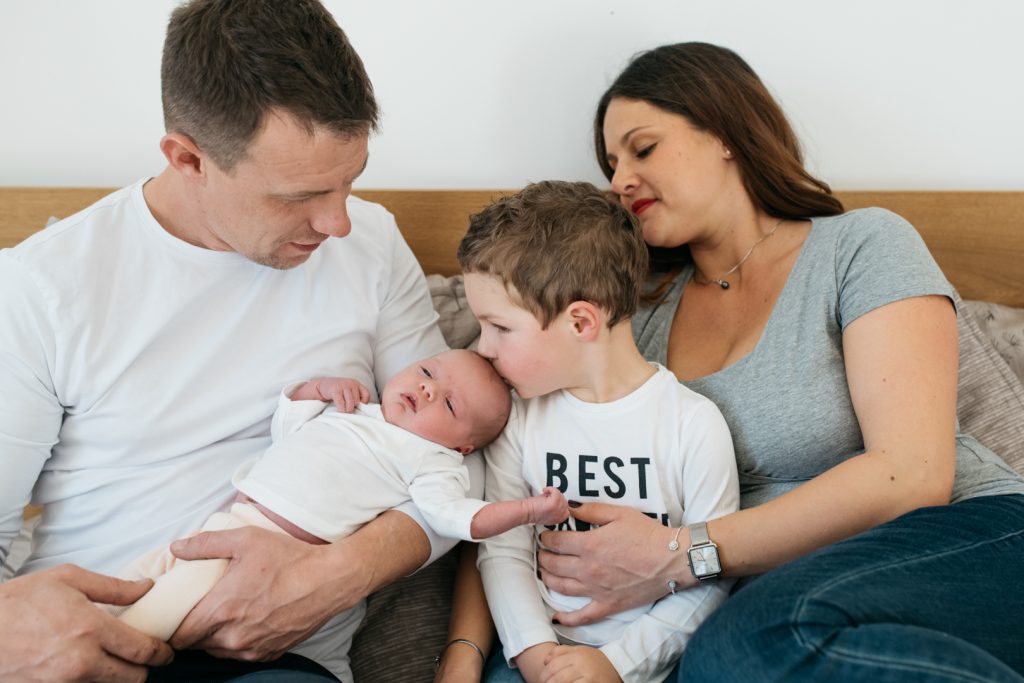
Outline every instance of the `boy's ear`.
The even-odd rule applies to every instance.
[[[604,322],[604,314],[593,304],[586,301],[575,301],[567,307],[566,313],[574,335],[581,341],[591,341],[597,337]]]
[[[209,161],[202,151],[190,137],[181,133],[168,133],[160,140],[160,149],[171,167],[183,176],[189,179],[197,179],[205,176],[205,166]]]

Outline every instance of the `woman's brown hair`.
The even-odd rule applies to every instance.
[[[707,43],[689,42],[659,47],[636,56],[603,95],[598,104],[594,122],[594,139],[598,164],[609,181],[615,172],[608,163],[603,131],[604,119],[611,100],[617,98],[644,101],[665,111],[683,116],[696,128],[717,137],[731,150],[740,170],[745,188],[755,205],[769,215],[777,218],[796,219],[841,214],[844,209],[827,184],[807,172],[798,140],[780,107],[759,78],[744,60],[731,50]],[[688,248],[669,250],[651,249],[652,267],[688,260]]]

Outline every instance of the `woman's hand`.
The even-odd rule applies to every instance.
[[[577,646],[559,645],[548,653],[541,679],[541,683],[570,683],[574,682],[593,683],[621,683],[621,677],[601,650],[588,646]]]
[[[546,550],[539,550],[538,561],[542,579],[549,588],[567,595],[590,596],[593,600],[579,611],[555,613],[554,618],[563,625],[573,626],[592,623],[611,614],[655,601],[669,593],[668,580],[676,580],[677,590],[697,584],[686,566],[685,550],[672,552],[667,547],[677,533],[634,509],[599,503],[589,503],[573,509],[571,513],[574,518],[600,527],[586,531],[550,531],[542,534],[541,541]],[[680,549],[685,549],[690,542],[684,529],[678,540]]]

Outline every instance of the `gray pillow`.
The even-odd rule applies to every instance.
[[[987,447],[999,455],[1018,473],[1024,474],[1024,385],[980,327],[974,311],[980,310],[978,303],[961,301],[957,295],[960,354],[960,363],[958,389],[958,416],[962,431],[970,434]]]
[[[446,643],[460,545],[427,567],[380,590],[367,600],[367,613],[354,638],[350,654],[353,675],[356,683],[431,683],[434,678],[433,659]]]
[[[438,315],[438,324],[446,341],[451,348],[475,348],[480,335],[480,326],[469,307],[466,298],[462,274],[446,277],[438,274],[431,274],[426,277],[433,305]]]
[[[979,327],[1018,378],[1024,383],[1024,308],[1016,308],[984,301],[967,301],[963,304],[970,309]]]

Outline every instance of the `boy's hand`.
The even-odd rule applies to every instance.
[[[350,413],[354,411],[358,404],[370,402],[370,392],[362,383],[355,379],[335,377],[327,377],[314,379],[302,385],[291,394],[291,400],[315,400],[334,403],[339,412]]]
[[[553,486],[549,486],[544,488],[541,494],[527,499],[530,523],[552,526],[564,521],[569,515],[569,507],[566,499],[559,489]]]
[[[543,642],[527,648],[515,657],[515,662],[523,679],[528,683],[541,683],[545,682],[544,673],[545,664],[551,651],[558,647],[556,642]]]
[[[621,678],[608,659],[599,649],[587,646],[577,646],[559,645],[548,652],[541,679],[545,683],[566,683],[572,681],[581,681],[585,683],[621,683]]]

